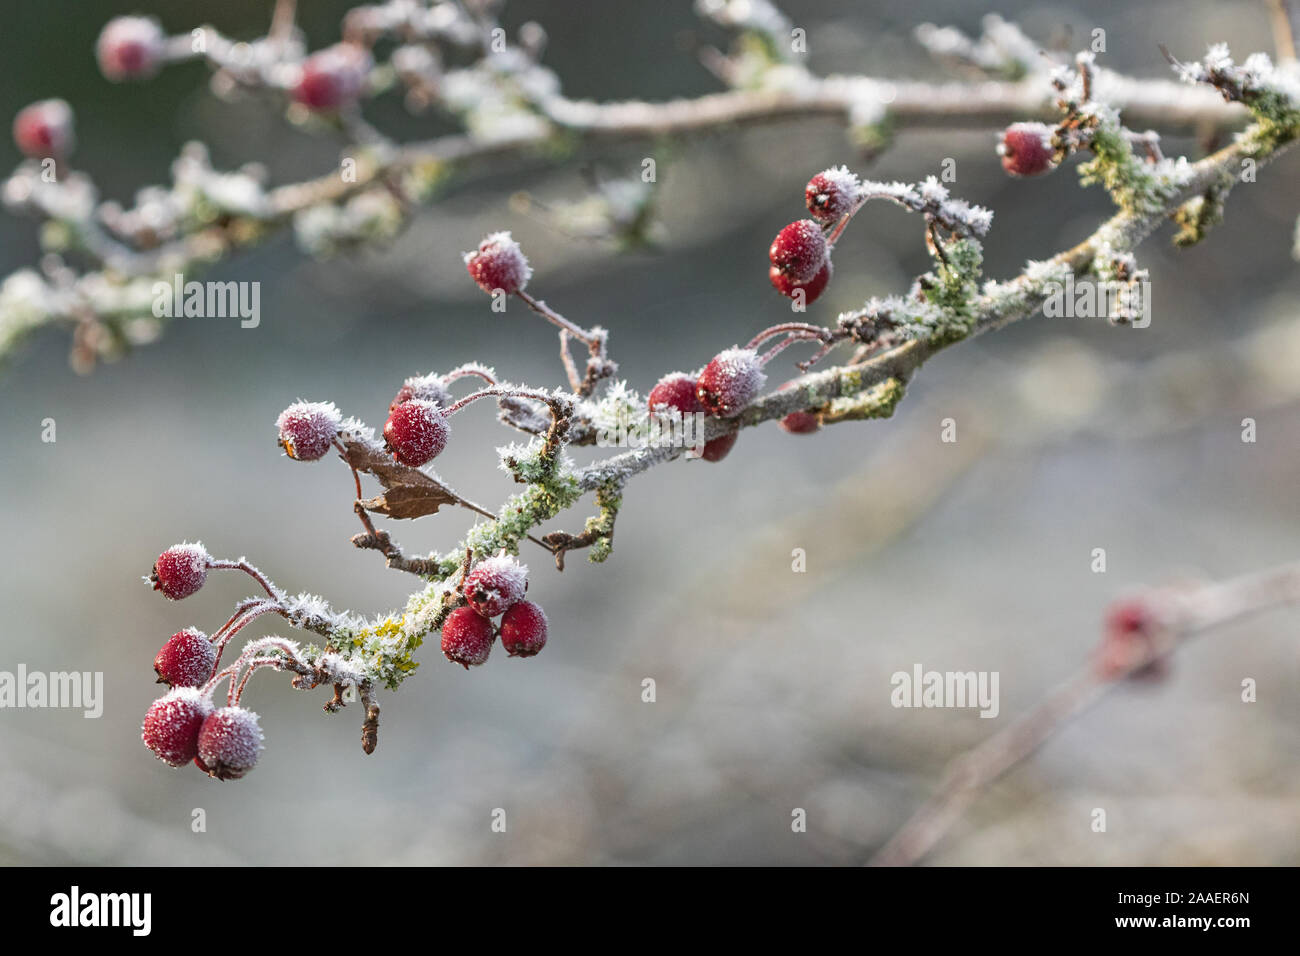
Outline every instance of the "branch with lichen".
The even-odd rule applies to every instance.
[[[1227,199],[1227,183],[1243,160],[1264,164],[1300,136],[1300,91],[1293,76],[1256,55],[1239,66],[1217,47],[1199,64],[1176,64],[1184,81],[1211,87],[1253,118],[1232,144],[1198,161],[1163,157],[1156,134],[1128,130],[1114,105],[1099,99],[1104,86],[1089,54],[1039,79],[1052,91],[1058,125],[1029,138],[1043,147],[1041,172],[1058,167],[1076,152],[1088,156],[1079,168],[1082,183],[1102,185],[1117,211],[1083,242],[1000,282],[983,276],[983,245],[992,224],[992,212],[954,197],[933,177],[916,184],[865,182],[841,166],[813,177],[806,196],[813,219],[790,223],[772,244],[770,277],[777,290],[806,306],[831,279],[831,254],[844,231],[871,201],[890,201],[921,217],[932,264],[904,294],[871,300],[827,327],[803,320],[778,323],[757,333],[744,347],[725,348],[696,373],[669,373],[644,399],[618,379],[604,328],[582,328],[527,290],[533,271],[509,233],[495,233],[466,255],[466,269],[499,311],[512,299],[557,328],[567,390],[513,386],[478,364],[407,379],[391,404],[381,440],[369,426],[323,402],[296,402],[277,421],[284,451],[292,459],[314,461],[336,451],[352,472],[355,511],[364,528],[353,544],[380,552],[390,566],[426,580],[403,607],[370,619],[331,611],[318,599],[301,598],[291,607],[270,580],[255,574],[269,597],[255,606],[323,636],[326,642],[280,654],[259,644],[255,655],[296,671],[298,686],[335,685],[330,711],[341,702],[340,687],[354,687],[366,703],[366,752],[376,743],[376,688],[396,689],[418,667],[414,655],[428,636],[441,631],[444,656],[467,667],[482,664],[498,637],[511,655],[532,656],[546,641],[546,620],[537,604],[524,599],[528,570],[516,560],[528,540],[552,553],[561,572],[567,552],[585,547],[593,563],[611,555],[615,522],[630,480],[653,467],[688,456],[718,462],[743,431],[777,419],[792,432],[892,415],[918,369],[942,350],[1036,314],[1068,278],[1090,278],[1134,290],[1147,280],[1132,251],[1167,218],[1186,228],[1190,202]],[[499,450],[501,467],[522,487],[493,513],[456,494],[427,467],[447,447],[456,413],[479,399],[496,401],[502,422],[526,437]],[[371,520],[372,513],[397,521],[434,515],[443,504],[467,507],[484,517],[448,552],[408,557]],[[814,348],[784,385],[764,395],[766,371],[784,352],[802,346]],[[666,441],[609,441],[629,424],[648,429],[670,412],[677,416]],[[580,531],[542,530],[590,494],[597,510]],[[570,444],[629,448],[579,467],[565,451]],[[255,607],[247,602],[219,633],[216,668],[221,649]],[[458,400],[450,385],[464,377],[480,377],[487,385]],[[1108,316],[1116,324],[1135,321],[1135,302],[1129,296]],[[568,349],[574,339],[588,348],[587,372],[580,374]],[[151,579],[166,592],[170,565],[165,551]],[[213,562],[204,554],[195,568],[239,567],[251,574],[246,562]],[[193,703],[182,687],[161,700],[177,707]],[[838,349],[852,350],[841,364],[813,370]],[[380,483],[381,494],[364,496],[362,474]],[[225,773],[234,764],[213,759],[206,764]]]
[[[53,324],[73,327],[72,364],[81,372],[156,338],[174,311],[160,306],[177,274],[190,281],[223,259],[291,227],[307,253],[322,256],[394,240],[421,203],[430,201],[456,180],[492,163],[564,159],[581,147],[676,138],[723,128],[821,117],[845,123],[855,144],[878,151],[897,128],[1003,124],[1017,118],[1055,115],[1057,103],[1043,79],[1056,61],[1009,23],[992,16],[978,41],[929,26],[918,31],[918,40],[942,61],[967,60],[983,73],[976,81],[921,82],[866,76],[816,76],[790,48],[788,20],[769,3],[699,2],[698,12],[736,37],[732,53],[703,48],[700,57],[730,90],[665,103],[576,101],[564,96],[558,77],[540,62],[546,34],[537,24],[526,24],[512,43],[493,17],[493,3],[472,14],[458,2],[415,4],[397,1],[355,8],[345,16],[340,44],[309,53],[292,19],[292,4],[278,4],[266,36],[239,43],[209,25],[171,38],[145,18],[119,18],[106,27],[98,48],[102,69],[111,80],[147,79],[166,66],[196,60],[210,66],[212,91],[223,99],[254,95],[283,105],[290,120],[307,130],[343,139],[341,167],[315,178],[273,187],[257,162],[229,172],[212,168],[205,146],[189,143],[172,166],[172,183],[142,188],[131,208],[100,199],[91,175],[71,167],[71,111],[60,101],[53,121],[55,146],[40,139],[2,188],[7,208],[42,221],[40,269],[21,269],[0,283],[0,357],[10,354],[28,334]],[[1098,69],[1094,94],[1136,122],[1168,129],[1228,130],[1241,124],[1244,111],[1206,91],[1163,80],[1136,80]],[[652,228],[653,190],[633,176],[623,189],[608,185],[583,209],[584,232],[636,245]],[[362,107],[376,98],[395,94],[414,112],[438,111],[458,121],[461,131],[424,142],[397,143],[365,122]],[[586,388],[601,368],[593,352]],[[377,59],[376,44],[392,51]]]

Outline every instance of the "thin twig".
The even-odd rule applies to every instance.
[[[1271,26],[1274,38],[1277,57],[1280,62],[1297,62],[1297,43],[1300,38],[1300,4],[1293,0],[1269,0],[1271,15]]]
[[[913,864],[925,856],[987,787],[1042,746],[1073,719],[1088,709],[1120,680],[1152,666],[1194,636],[1265,609],[1300,601],[1300,562],[1199,587],[1185,593],[1156,592],[1157,599],[1172,603],[1158,639],[1140,643],[1122,671],[1107,674],[1091,661],[1045,697],[1043,701],[1001,731],[953,761],[939,789],[876,854],[870,862],[878,866]]]

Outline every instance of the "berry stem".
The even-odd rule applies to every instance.
[[[560,357],[571,388],[576,393],[580,390],[582,383],[575,363],[569,349],[569,342],[570,332],[562,327],[559,333],[560,349]]]
[[[522,289],[514,293],[521,299],[534,311],[558,327],[590,347],[596,340],[595,333],[583,329],[551,308],[543,301],[535,298]]]
[[[246,612],[252,608],[264,602],[267,599],[259,598],[249,598],[237,604],[234,611],[229,619],[211,635],[210,640],[214,642]]]
[[[244,571],[256,580],[273,600],[279,601],[282,597],[269,578],[244,558],[236,560],[210,559],[207,566],[212,569],[236,569]]]
[[[283,45],[291,38],[294,30],[296,11],[296,0],[276,0],[272,15],[271,25],[268,34],[268,39],[275,43]]]
[[[283,659],[278,657],[254,657],[247,662],[247,668],[236,689],[232,680],[231,687],[232,694],[228,693],[228,706],[234,706],[239,704],[243,693],[253,674],[259,668],[270,666],[280,670],[283,666]]]
[[[453,369],[441,376],[445,384],[449,384],[462,378],[473,376],[480,378],[490,385],[498,384],[496,379],[484,368],[476,363],[468,363]]]
[[[545,403],[550,407],[556,400],[554,396],[537,390],[504,386],[492,386],[472,393],[453,403],[445,412],[448,417],[473,402],[486,397],[505,397],[530,399]]]
[[[273,662],[281,667],[289,665],[295,672],[308,675],[312,675],[312,669],[301,656],[296,645],[282,638],[271,636],[252,641],[245,646],[238,659],[232,664],[220,670],[201,688],[201,692],[208,696],[224,680],[229,679],[230,683],[227,698],[227,706],[233,706],[238,700],[237,690],[241,692],[246,680],[236,687],[236,680],[244,667],[251,664],[255,660],[259,660],[258,666],[266,666],[262,661]],[[269,650],[279,651],[285,656],[257,659],[257,655]]]
[[[826,337],[832,334],[830,330],[809,323],[791,322],[773,326],[763,330],[750,340],[745,347],[749,349],[755,349],[764,342],[778,334],[800,332],[809,333],[819,339],[824,341]]]
[[[269,601],[263,601],[249,607],[239,618],[232,618],[213,638],[218,650],[218,662],[225,647],[236,634],[262,615],[269,613],[279,613],[283,616],[287,616],[284,607],[277,602]]]
[[[792,333],[760,356],[759,361],[760,366],[765,366],[782,351],[796,342],[805,341],[825,341],[822,335],[812,335],[804,333]]]
[[[525,291],[520,290],[514,293],[534,310],[560,329],[561,356],[572,391],[581,397],[590,396],[599,380],[613,373],[616,366],[609,361],[607,354],[608,332],[598,326],[586,331],[546,305],[544,301],[534,298]],[[589,354],[585,376],[580,377],[568,349],[568,335],[587,345]]]

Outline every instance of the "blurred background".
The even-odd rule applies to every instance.
[[[644,394],[663,371],[693,367],[790,313],[766,282],[765,250],[777,228],[802,214],[802,186],[813,172],[844,161],[871,178],[916,180],[957,159],[956,194],[997,211],[986,247],[987,274],[1001,278],[1086,236],[1110,209],[1103,192],[1079,189],[1073,169],[1028,182],[1007,179],[994,153],[995,130],[903,134],[874,164],[861,163],[834,122],[815,120],[694,139],[659,167],[663,248],[627,254],[565,237],[508,202],[522,188],[544,202],[581,198],[588,182],[577,164],[473,176],[442,198],[390,247],[322,262],[301,257],[288,235],[222,264],[205,278],[262,282],[261,327],[225,320],[178,320],[158,343],[81,378],[68,369],[66,332],[40,333],[0,374],[0,487],[5,517],[0,669],[103,671],[106,703],[98,721],[73,710],[0,710],[0,862],[133,864],[860,863],[930,794],[948,760],[1012,720],[1088,659],[1106,602],[1132,588],[1197,575],[1228,576],[1300,557],[1300,306],[1291,239],[1300,199],[1293,153],[1233,193],[1224,222],[1200,248],[1173,250],[1162,233],[1137,252],[1154,279],[1153,325],[1139,332],[1096,321],[1034,320],[952,350],[925,366],[895,418],[792,437],[771,426],[747,431],[725,463],[660,467],[629,486],[611,560],[597,567],[574,555],[561,575],[539,549],[522,553],[551,622],[551,646],[534,660],[495,658],[469,674],[425,646],[420,671],[395,694],[385,693],[379,751],[360,753],[358,709],[322,715],[325,692],[295,693],[280,675],[259,675],[245,701],[262,715],[267,750],[249,778],[229,785],[163,766],[139,744],[139,720],[157,693],[150,662],[165,638],[188,624],[211,632],[249,590],[238,575],[214,575],[196,597],[169,604],[139,580],[166,545],[199,538],[218,556],[246,555],[282,585],[370,615],[400,605],[417,582],[352,546],[351,478],[340,463],[294,464],[275,446],[274,417],[293,399],[329,400],[378,426],[403,377],[480,359],[516,381],[562,383],[551,329],[517,311],[491,316],[458,257],[488,231],[511,228],[533,261],[535,292],[581,324],[605,324],[623,376]],[[947,864],[1300,864],[1300,744],[1295,611],[1280,610],[1216,632],[1181,651],[1163,682],[1122,687],[983,796],[926,861]],[[182,143],[204,139],[219,169],[261,158],[277,183],[319,175],[335,163],[339,144],[300,133],[263,105],[214,100],[200,65],[172,68],[145,85],[104,83],[91,53],[100,26],[115,13],[153,13],[174,33],[206,21],[241,38],[264,32],[270,2],[43,2],[6,11],[0,116],[47,95],[67,98],[78,112],[78,162],[112,198],[162,180]],[[689,48],[701,26],[685,0],[651,4],[510,0],[505,26],[537,19],[550,33],[545,58],[573,97],[662,99],[718,89]],[[1042,40],[1108,30],[1103,65],[1144,77],[1169,74],[1157,43],[1188,59],[1220,40],[1239,53],[1272,49],[1266,5],[1256,0],[1002,4],[994,9]],[[921,0],[906,4],[792,1],[783,8],[807,32],[813,70],[945,76],[910,36],[926,20],[978,32],[985,5]],[[837,250],[835,280],[809,317],[824,322],[870,296],[901,292],[928,263],[917,222],[885,207],[858,218]],[[999,671],[1002,714],[891,708],[889,675],[919,663],[927,669]],[[512,492],[492,449],[512,438],[479,406],[467,412],[438,470],[460,491],[489,504]],[[389,528],[409,554],[452,547],[473,516],[450,513]],[[36,261],[35,224],[0,218],[0,275]],[[317,0],[300,15],[313,47],[332,42],[348,2]],[[593,168],[608,178],[636,173],[645,145],[596,155]],[[434,129],[388,102],[370,118],[408,139]],[[1258,703],[1241,703],[1242,679],[1258,680]],[[942,419],[957,420],[958,442],[939,442]],[[1257,419],[1258,442],[1240,441],[1244,417]],[[1107,810],[1108,833],[1090,831],[1095,807]],[[807,810],[808,832],[791,832],[793,808]],[[1092,573],[1092,549],[1106,548],[1107,573]],[[57,443],[40,441],[44,418],[57,420]],[[1166,154],[1197,149],[1192,140],[1166,139]],[[807,572],[791,572],[792,549],[806,550]],[[507,833],[491,831],[493,809],[506,809]],[[206,832],[191,832],[193,809],[206,811]],[[643,679],[656,681],[656,702],[642,702]],[[585,510],[554,524],[574,531]]]

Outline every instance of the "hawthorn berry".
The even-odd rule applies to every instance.
[[[239,779],[254,767],[263,747],[263,735],[260,728],[258,715],[253,711],[237,706],[220,708],[209,714],[203,722],[197,738],[197,764],[211,776],[220,780]]]
[[[650,413],[665,408],[674,410],[682,415],[693,414],[702,410],[696,395],[696,377],[682,372],[676,372],[665,376],[652,388],[647,398],[647,405]]]
[[[142,741],[160,759],[174,767],[180,767],[194,760],[198,753],[200,731],[208,715],[212,713],[212,702],[206,694],[194,687],[177,687],[151,704],[146,713],[142,727]]]
[[[155,562],[149,579],[153,585],[153,589],[160,591],[167,599],[180,600],[198,591],[204,584],[211,558],[201,543],[180,543],[164,551]]]
[[[672,409],[684,416],[704,411],[696,393],[696,376],[676,372],[663,377],[652,389],[647,398],[648,409],[652,413],[665,408]],[[703,460],[716,462],[725,458],[735,444],[738,433],[733,432],[707,441],[699,456]]]
[[[413,399],[417,399],[436,403],[444,408],[449,407],[452,401],[450,392],[444,380],[436,374],[408,378],[396,394],[389,407],[390,414],[397,406]]]
[[[697,379],[696,394],[703,409],[709,414],[725,418],[735,417],[757,397],[766,379],[757,351],[751,349],[731,348],[720,353],[708,363]]]
[[[34,103],[24,108],[16,115],[13,125],[13,138],[20,151],[30,158],[41,159],[49,157],[60,158],[70,153],[74,141],[72,109],[65,100],[50,99]]]
[[[159,23],[152,18],[137,16],[122,16],[110,20],[101,32],[96,45],[96,55],[102,74],[111,81],[148,78],[157,73],[163,58],[165,38]]]
[[[860,183],[856,175],[843,166],[827,169],[815,175],[806,185],[805,194],[806,205],[813,218],[823,223],[834,223],[852,210],[858,198]]]
[[[788,414],[780,420],[779,425],[783,430],[791,434],[808,434],[816,432],[821,428],[820,421],[815,414],[805,411],[797,411]]]
[[[527,589],[527,567],[508,555],[487,558],[477,564],[466,577],[462,590],[471,608],[483,617],[490,618],[501,614],[523,597]]]
[[[463,254],[469,274],[482,290],[490,294],[500,291],[508,295],[512,295],[524,289],[532,274],[531,268],[518,243],[513,240],[510,231],[493,233],[486,237],[474,251]]]
[[[1103,678],[1113,679],[1129,671],[1137,662],[1150,656],[1153,650],[1152,642],[1160,626],[1156,613],[1149,601],[1142,597],[1132,597],[1116,601],[1106,610],[1103,637],[1098,652],[1097,666]],[[1152,660],[1133,671],[1131,676],[1146,679],[1163,676],[1167,668],[1167,658],[1160,657]]]
[[[350,43],[339,43],[312,54],[303,61],[292,93],[294,100],[314,112],[334,112],[351,105],[359,99],[372,65],[370,54],[360,46]]]
[[[421,399],[411,399],[396,406],[391,412],[382,431],[387,447],[396,460],[411,467],[420,467],[439,455],[445,447],[449,436],[449,427],[446,415],[439,404]]]
[[[548,625],[546,615],[540,606],[530,601],[520,600],[505,611],[500,626],[501,643],[509,656],[528,657],[536,655],[546,644],[548,633]]]
[[[332,403],[310,402],[297,402],[285,409],[277,419],[276,424],[279,434],[278,440],[288,457],[303,461],[317,461],[326,454],[337,435],[342,416]]]
[[[819,417],[811,412],[800,410],[788,414],[780,420],[779,425],[783,430],[791,434],[809,434],[817,431],[822,427]],[[778,391],[785,391],[793,386],[794,382],[788,382],[779,387]]]
[[[813,279],[827,261],[828,249],[825,236],[819,223],[811,219],[804,219],[789,224],[778,233],[769,248],[769,257],[772,265],[795,282],[806,283]]]
[[[448,660],[460,664],[466,668],[483,664],[488,657],[495,637],[495,632],[491,621],[469,607],[458,607],[449,614],[442,628],[441,649]]]
[[[739,432],[731,432],[707,441],[699,456],[703,461],[718,462],[725,458],[736,444]]]
[[[1004,132],[998,150],[1004,170],[1011,175],[1023,177],[1038,175],[1050,171],[1055,165],[1055,151],[1052,145],[1053,129],[1045,124],[1038,122],[1023,122],[1010,125]]]
[[[809,305],[820,296],[828,284],[833,273],[832,261],[828,258],[823,266],[812,279],[806,282],[796,282],[774,265],[769,269],[769,277],[773,286],[781,295],[794,299],[802,289],[803,305]]]
[[[196,687],[202,685],[212,676],[217,660],[217,649],[207,635],[192,626],[176,633],[166,642],[155,657],[154,666],[159,682],[175,687]]]

